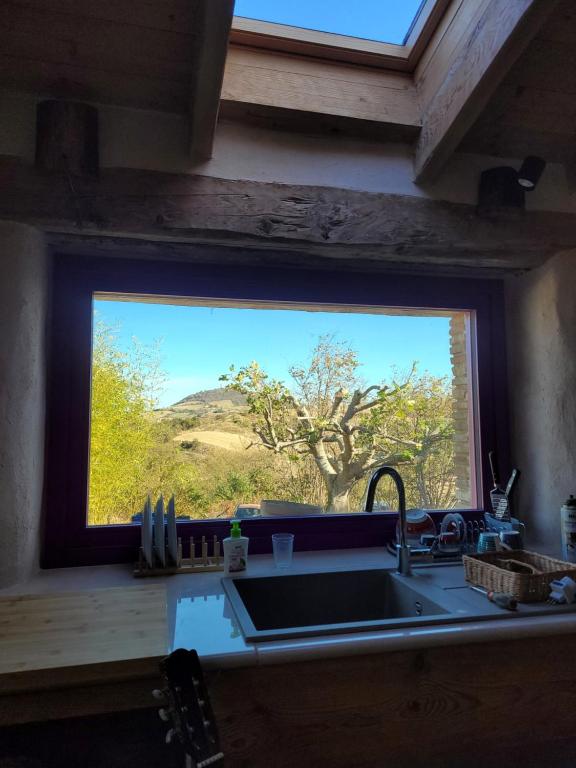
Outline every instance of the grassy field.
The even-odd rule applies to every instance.
[[[198,441],[199,443],[223,449],[227,451],[242,452],[250,448],[253,443],[253,437],[242,433],[236,433],[220,430],[189,430],[178,434],[173,439],[181,444],[188,442]]]

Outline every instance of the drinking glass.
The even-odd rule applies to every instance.
[[[290,568],[292,562],[294,535],[289,533],[278,533],[272,535],[273,552],[276,568],[281,569],[286,569]]]
[[[498,533],[492,532],[481,532],[480,535],[478,545],[478,553],[485,553],[497,551],[499,547],[500,541]]]

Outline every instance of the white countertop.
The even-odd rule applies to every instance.
[[[134,580],[130,566],[105,566],[41,571],[27,583],[0,590],[0,597],[26,594],[46,595],[55,593],[93,591],[97,589],[140,586],[151,583],[164,584],[166,589],[167,652],[179,647],[195,648],[207,667],[247,666],[361,654],[560,634],[576,632],[576,610],[572,606],[559,609],[545,605],[520,605],[518,613],[510,613],[488,602],[484,596],[471,590],[465,582],[462,567],[446,565],[429,568],[416,568],[412,583],[425,583],[441,597],[440,590],[449,590],[452,603],[457,606],[454,622],[435,626],[413,626],[407,628],[255,643],[246,643],[221,583],[222,572]],[[292,568],[284,573],[302,573],[395,567],[394,559],[381,548],[349,550],[295,553]],[[278,575],[270,555],[250,557],[247,576]],[[471,612],[487,615],[488,619],[477,620],[469,618]]]

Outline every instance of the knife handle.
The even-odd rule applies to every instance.
[[[494,451],[489,451],[489,460],[493,481],[495,486],[499,486],[500,483],[496,461],[496,455]]]

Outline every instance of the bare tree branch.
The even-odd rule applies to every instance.
[[[335,397],[328,419],[330,421],[334,420],[337,413],[344,399],[344,392],[341,390],[339,390]]]
[[[382,389],[383,388],[378,385],[372,385],[362,392],[359,393],[360,397],[360,401],[365,400],[368,395],[373,391],[381,391]]]
[[[289,448],[308,443],[308,439],[304,437],[287,441],[282,441],[275,439],[270,440],[263,430],[256,427],[255,426],[254,431],[260,439],[263,446],[268,449],[278,453]]]
[[[373,391],[379,391],[382,389],[378,386],[374,385],[363,391],[357,390],[354,392],[347,409],[341,420],[340,424],[347,424],[357,415],[361,412],[372,408],[379,404],[379,400],[377,398],[366,403],[361,402]]]

